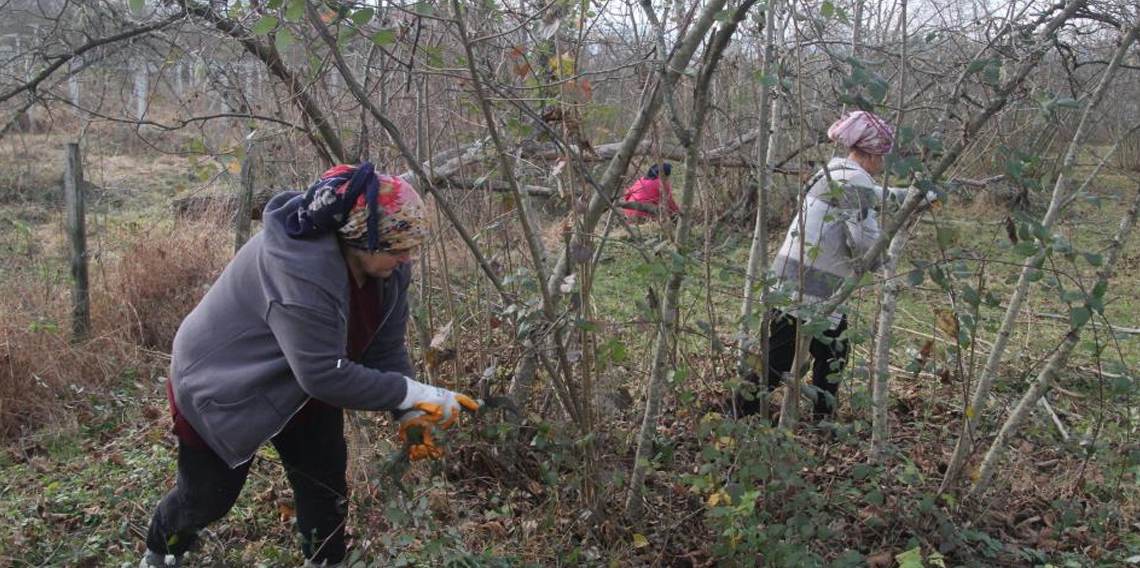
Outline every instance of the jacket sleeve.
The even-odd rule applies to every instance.
[[[409,317],[408,289],[411,281],[412,269],[406,265],[398,273],[397,298],[391,312],[377,331],[375,340],[366,349],[361,362],[367,367],[380,370],[398,372],[409,378],[416,378],[414,367],[408,353],[406,341],[407,324]]]
[[[872,180],[865,176],[856,176],[846,181],[846,189],[843,201],[844,205],[842,213],[847,244],[853,260],[860,258],[870,249],[880,236],[880,232],[876,211],[881,202],[882,196],[881,188],[874,185]],[[872,261],[870,268],[875,268],[878,264],[877,259]]]
[[[345,354],[346,326],[342,319],[334,315],[308,307],[275,302],[270,305],[266,320],[301,388],[312,397],[341,408],[361,410],[394,410],[403,400],[406,393],[406,382],[401,372],[383,372],[351,362]]]

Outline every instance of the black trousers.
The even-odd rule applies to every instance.
[[[342,409],[323,406],[319,408],[305,408],[272,441],[281,459],[294,492],[297,520],[304,555],[316,563],[334,564],[342,561],[345,555],[345,536],[344,525],[347,508],[347,448],[343,433],[344,419]],[[250,462],[231,470],[212,450],[195,447],[179,441],[177,485],[161,500],[151,522],[147,537],[147,546],[152,552],[181,556],[195,543],[198,531],[227,514],[234,504],[246,480]]]
[[[823,338],[812,337],[809,348],[812,359],[812,385],[832,395],[836,405],[839,386],[838,376],[847,362],[848,340],[839,338],[848,325],[845,315],[838,325],[823,332]],[[784,375],[790,372],[794,363],[796,330],[800,322],[797,318],[778,310],[772,310],[770,314],[770,325],[767,388],[769,392],[781,384]],[[736,408],[739,415],[746,416],[759,413],[761,396],[736,396]],[[825,416],[833,413],[835,408],[824,395],[819,394],[812,409],[816,415]],[[753,373],[746,378],[758,386],[759,376]]]

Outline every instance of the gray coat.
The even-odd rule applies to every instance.
[[[359,364],[349,361],[346,355],[350,275],[335,235],[298,239],[285,235],[284,220],[298,209],[302,195],[297,192],[285,192],[273,198],[264,211],[264,229],[243,246],[196,308],[184,319],[174,339],[170,377],[177,407],[202,438],[231,468],[250,460],[259,447],[279,432],[311,397],[345,409],[392,410],[405,398],[405,376],[414,376],[404,342],[408,309],[406,295],[411,268],[402,264],[382,284],[384,322],[369,343]]]

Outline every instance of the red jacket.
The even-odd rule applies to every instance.
[[[667,200],[668,212],[673,213],[677,212],[679,208],[672,196],[669,184],[658,179],[642,178],[625,190],[622,200],[628,202],[633,202],[659,206],[661,199],[661,190],[662,184]],[[650,217],[655,216],[650,213],[624,207],[623,212],[627,217]]]

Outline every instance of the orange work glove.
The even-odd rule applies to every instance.
[[[413,461],[424,459],[437,459],[444,454],[443,448],[436,446],[433,433],[436,429],[443,430],[451,427],[458,419],[460,409],[477,412],[480,404],[469,397],[441,388],[428,385],[406,378],[408,389],[404,400],[397,408],[405,411],[400,417],[400,439],[407,448],[409,457]]]

